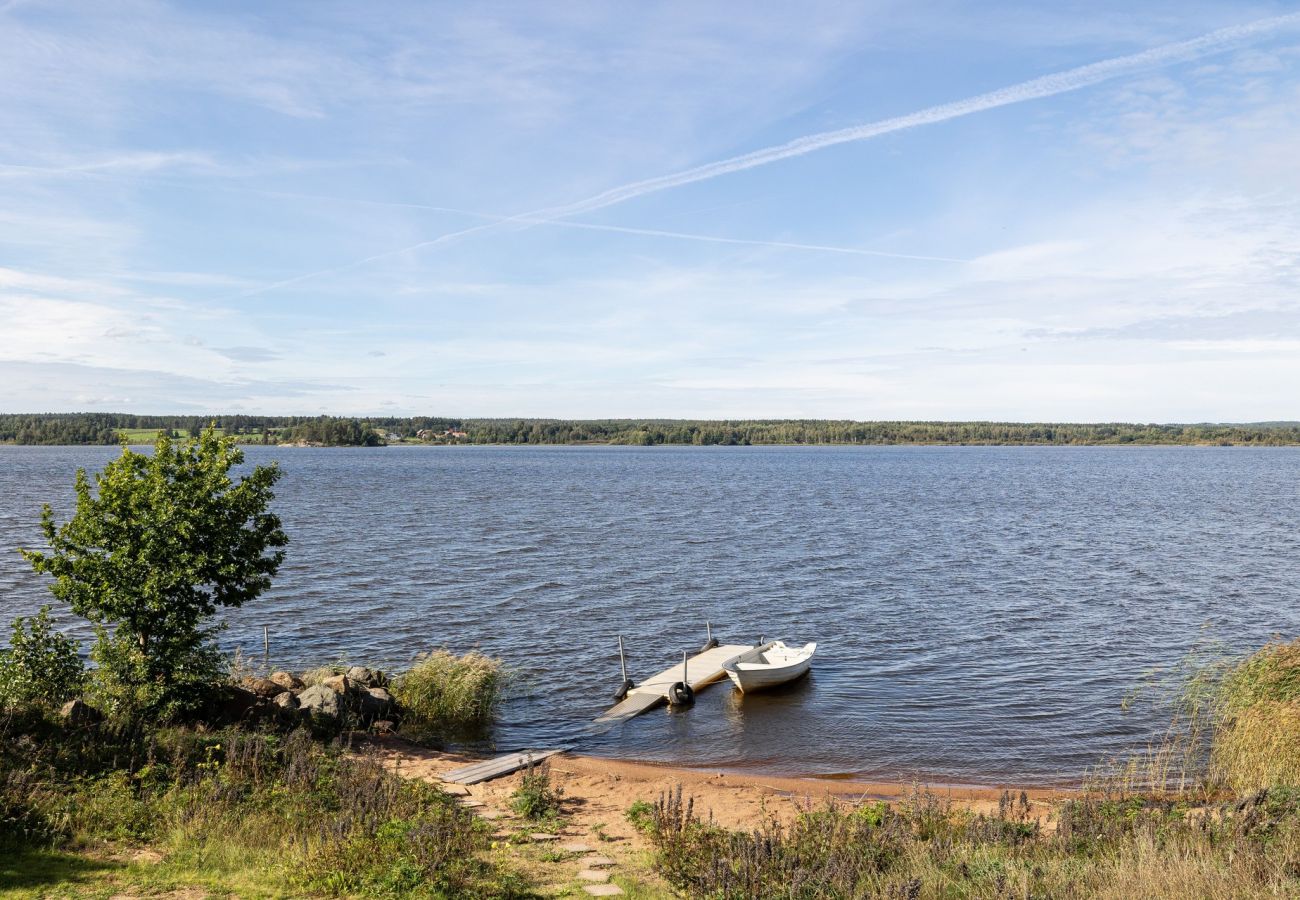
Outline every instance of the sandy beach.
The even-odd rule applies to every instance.
[[[684,797],[693,797],[697,809],[723,826],[734,828],[754,827],[767,817],[787,822],[804,809],[826,803],[855,804],[866,801],[904,802],[919,789],[973,813],[995,812],[1004,791],[1027,794],[1032,815],[1050,828],[1051,813],[1060,802],[1073,794],[1068,790],[999,785],[975,787],[772,776],[755,773],[696,769],[563,753],[548,761],[553,783],[564,791],[566,813],[572,826],[589,829],[599,823],[609,835],[638,844],[641,837],[625,818],[626,809],[637,800],[655,802],[661,795],[681,787]],[[405,776],[440,782],[440,775],[480,757],[429,750],[393,737],[373,739],[367,746],[377,751],[387,766]],[[466,787],[447,785],[454,792],[462,791],[488,808],[508,810],[510,794],[518,787],[522,773]]]

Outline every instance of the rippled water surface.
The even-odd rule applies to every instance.
[[[271,625],[274,659],[289,665],[338,657],[400,665],[424,647],[481,648],[504,657],[521,677],[495,736],[502,747],[570,742],[589,752],[724,768],[968,782],[1069,782],[1104,755],[1142,743],[1160,725],[1154,712],[1121,712],[1120,699],[1151,666],[1174,661],[1206,633],[1245,649],[1300,626],[1300,450],[1226,448],[492,448],[281,449],[253,447],[250,462],[279,461],[284,471],[276,504],[292,543],[274,591],[232,616],[224,642],[260,653],[262,624]],[[778,693],[738,699],[726,683],[711,688],[685,713],[654,712],[599,736],[581,732],[619,681],[616,635],[626,635],[633,676],[647,675],[703,642],[705,619],[725,641],[748,642],[763,636],[821,643],[812,676]],[[38,509],[45,500],[67,515],[74,467],[99,468],[117,449],[0,447],[0,615],[6,620],[45,601],[44,586],[10,547],[39,546]]]

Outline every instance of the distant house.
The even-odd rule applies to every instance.
[[[422,429],[416,432],[417,439],[422,440],[430,440],[438,435],[431,429]]]
[[[444,432],[444,437],[448,437],[460,439],[469,437],[467,433],[459,430],[448,429],[448,430]]]
[[[399,442],[402,440],[402,436],[398,434],[392,432],[388,432],[384,437],[389,442]]]

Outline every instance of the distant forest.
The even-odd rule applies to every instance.
[[[1054,445],[1174,444],[1193,445],[1300,445],[1300,422],[1237,424],[1097,424],[800,420],[706,421],[678,420],[637,420],[463,419],[432,417],[374,417],[209,415],[197,416],[150,416],[108,413],[54,414],[0,414],[0,443],[63,445],[114,444],[124,440],[148,443],[160,429],[179,435],[196,434],[210,423],[248,443],[301,443],[334,446],[380,446],[393,443],[702,445],[821,444]]]

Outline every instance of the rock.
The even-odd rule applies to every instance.
[[[381,735],[386,735],[395,733],[396,727],[395,723],[390,720],[384,720],[380,719],[372,723],[370,727],[373,733]]]
[[[80,727],[96,724],[104,719],[100,711],[77,698],[64,704],[60,710],[60,716],[69,726]]]
[[[598,897],[618,896],[624,894],[623,890],[615,884],[595,884],[584,886],[584,890],[588,895]]]
[[[609,881],[610,876],[608,872],[594,869],[584,869],[579,871],[577,877],[581,880],[589,882],[597,882],[601,883]]]
[[[290,691],[299,691],[305,688],[305,684],[301,679],[286,671],[279,671],[272,674],[269,680],[277,684]]]
[[[260,698],[252,691],[242,687],[228,684],[219,694],[215,711],[217,720],[221,724],[234,724],[245,720],[253,709],[257,705]]]
[[[321,680],[320,685],[333,691],[339,694],[344,694],[349,693],[354,687],[346,675],[337,675]]]
[[[607,856],[589,856],[581,861],[591,869],[599,868],[612,867],[617,864],[615,860]]]
[[[559,841],[559,835],[538,832],[529,834],[528,836],[531,841],[538,842],[544,842]]]
[[[358,695],[358,711],[364,720],[373,720],[381,718],[391,709],[393,702],[391,695],[382,688],[368,688]]]
[[[241,686],[264,698],[272,698],[289,690],[285,686],[269,678],[251,677],[242,680]]]
[[[330,687],[323,683],[305,689],[297,697],[300,708],[313,715],[318,715],[333,718],[338,718],[342,710],[342,705],[340,701],[340,694]]]
[[[297,697],[288,690],[284,690],[272,698],[272,702],[279,707],[285,709],[295,710],[299,708],[299,702]]]
[[[363,686],[374,686],[374,674],[369,668],[362,666],[353,666],[346,671],[346,678]]]
[[[592,849],[589,845],[579,842],[571,842],[560,845],[560,849],[568,853],[581,854],[591,853]]]

